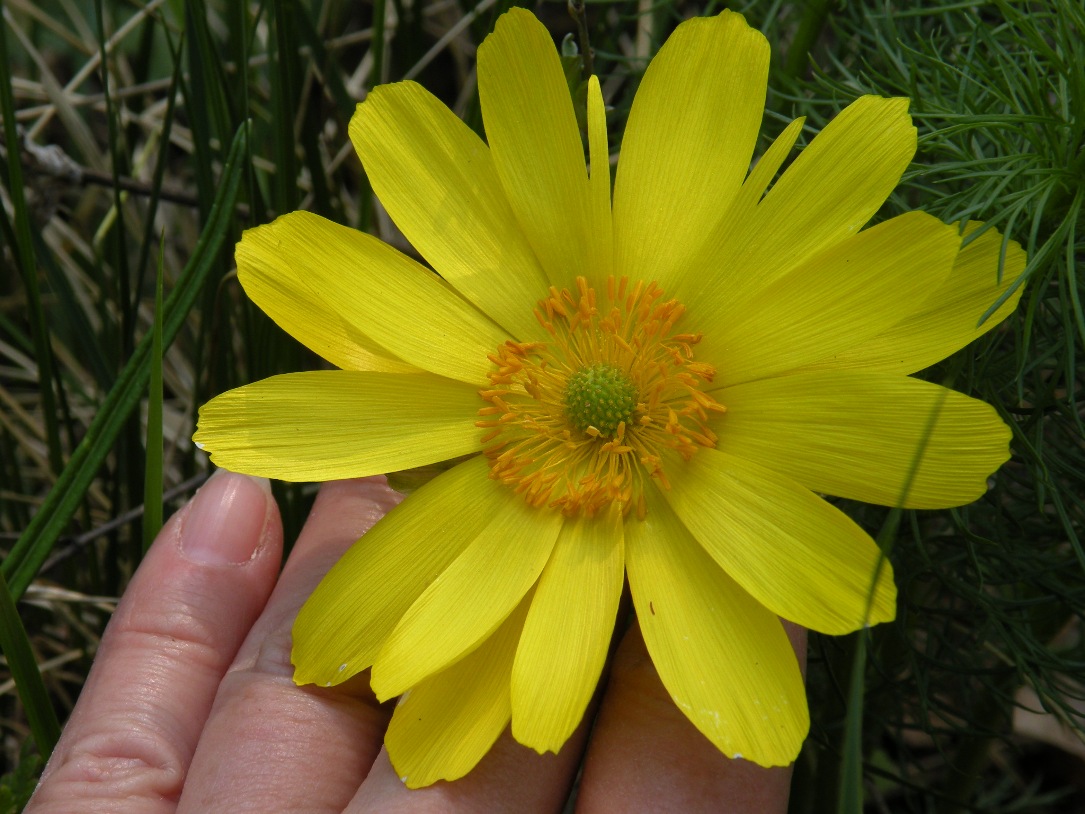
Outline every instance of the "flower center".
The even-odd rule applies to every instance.
[[[575,291],[552,289],[534,313],[551,338],[544,342],[506,342],[489,357],[496,367],[489,375],[491,388],[479,392],[486,403],[479,411],[485,453],[491,461],[491,476],[515,489],[533,506],[549,505],[568,515],[592,515],[613,503],[643,519],[647,510],[644,492],[650,477],[669,489],[663,453],[669,449],[688,461],[699,447],[715,447],[717,438],[708,425],[710,413],[722,413],[726,409],[701,388],[714,377],[714,367],[695,361],[692,349],[702,335],[675,331],[686,309],[675,299],[666,300],[656,283],[647,284],[610,277],[602,297],[580,277]]]
[[[565,409],[568,419],[577,430],[585,433],[593,426],[602,437],[613,438],[619,425],[628,422],[637,404],[637,389],[629,377],[611,363],[595,363],[574,372],[568,379],[565,390]]]

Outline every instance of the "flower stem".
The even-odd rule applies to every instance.
[[[586,82],[592,75],[594,66],[593,52],[591,48],[584,0],[568,0],[568,10],[570,15],[576,23],[578,31],[577,35],[583,58],[583,74]]]

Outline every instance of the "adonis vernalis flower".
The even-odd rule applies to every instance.
[[[466,457],[407,498],[346,554],[303,607],[294,628],[295,681],[333,686],[368,668],[378,699],[403,695],[385,738],[392,762],[411,787],[468,773],[509,724],[516,740],[541,752],[559,749],[580,722],[603,667],[626,575],[648,652],[675,703],[722,752],[770,766],[793,761],[809,727],[801,673],[779,618],[835,635],[894,618],[896,589],[871,537],[820,495],[925,509],[974,501],[1008,453],[1009,430],[987,404],[908,375],[946,357],[1001,321],[1016,304],[1012,296],[980,327],[979,318],[1023,268],[1024,253],[1010,242],[999,282],[1000,235],[989,229],[963,244],[959,228],[917,211],[862,229],[894,188],[917,147],[906,99],[860,98],[841,112],[777,178],[804,124],[795,120],[750,169],[766,96],[769,44],[735,12],[681,23],[649,66],[631,109],[612,193],[604,108],[597,79],[588,84],[588,162],[554,43],[528,12],[512,8],[478,51],[478,74],[486,143],[424,89],[408,81],[378,88],[359,106],[349,131],[377,196],[432,271],[376,239],[300,211],[245,233],[237,249],[238,275],[248,294],[281,326],[340,369],[282,375],[220,395],[201,410],[197,439],[224,468],[289,480],[325,480],[369,475]]]

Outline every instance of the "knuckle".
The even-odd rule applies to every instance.
[[[89,735],[67,750],[60,765],[48,773],[27,810],[32,811],[46,808],[51,803],[78,800],[88,804],[96,800],[134,801],[138,800],[175,801],[180,797],[186,771],[186,760],[167,738],[153,732],[130,731],[125,732],[109,731]]]
[[[223,644],[225,625],[215,612],[218,606],[214,598],[195,591],[190,586],[184,589],[170,590],[159,596],[159,601],[150,607],[126,608],[122,605],[109,627],[107,636],[143,635],[190,643],[202,648],[217,649]]]

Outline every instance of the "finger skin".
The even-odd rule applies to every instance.
[[[106,631],[84,689],[26,812],[37,814],[71,811],[152,814],[174,811],[191,758],[220,681],[272,588],[281,558],[283,528],[267,482],[220,471],[164,527],[132,579]],[[240,561],[222,563],[216,559],[235,554]]]
[[[678,709],[660,680],[646,649],[638,627],[634,624],[619,648],[585,762],[576,811],[580,814],[629,814],[670,812],[728,814],[770,814],[786,812],[792,767],[766,769],[748,761],[729,759],[717,750]],[[784,623],[802,664],[805,660],[805,630]]]
[[[400,500],[381,477],[325,483],[272,595],[224,679],[193,760],[177,812],[197,812],[340,812],[354,794],[378,754],[392,708],[377,703],[368,687],[368,673],[335,688],[294,685],[290,660],[291,630],[296,613],[324,575],[349,546]]]
[[[450,814],[539,814],[561,811],[568,796],[583,751],[587,727],[586,723],[581,725],[559,753],[540,755],[516,742],[507,729],[478,765],[466,776],[453,782],[439,782],[424,788],[409,790],[398,777],[384,750],[344,814]]]

